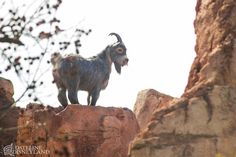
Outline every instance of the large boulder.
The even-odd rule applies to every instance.
[[[144,129],[151,120],[152,116],[152,114],[157,108],[161,109],[166,107],[166,104],[172,100],[173,100],[173,97],[163,94],[153,89],[147,89],[139,92],[137,97],[136,102],[134,106],[134,112],[138,122],[141,130]]]
[[[61,111],[53,108],[35,104],[29,104],[21,116],[18,121],[18,126],[22,126],[18,131],[17,142],[17,146],[34,145],[41,149],[41,156],[62,156],[85,157],[126,157],[127,155],[129,143],[139,131],[139,127],[134,114],[128,109],[124,108],[83,106],[81,105],[68,105],[67,108]]]

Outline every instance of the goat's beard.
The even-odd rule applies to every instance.
[[[114,62],[115,68],[117,72],[117,73],[121,74],[121,65],[117,64],[119,63]]]

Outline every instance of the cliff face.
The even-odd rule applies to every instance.
[[[156,107],[155,111],[152,113],[152,117],[148,124],[130,145],[129,157],[134,157],[213,157],[235,157],[236,155],[236,95],[236,41],[236,8],[235,1],[231,0],[220,0],[216,1],[210,0],[198,0],[196,8],[196,19],[194,24],[197,37],[196,50],[197,55],[191,67],[188,83],[182,98],[173,100],[165,104],[163,108]]]
[[[207,90],[199,95],[188,98],[183,98],[173,101],[164,109],[156,109],[152,115],[152,119],[146,127],[135,139],[131,144],[130,153],[129,151],[131,157],[184,157],[213,157],[217,156],[232,157],[236,156],[236,116],[235,118],[236,110],[236,88],[231,86],[215,86],[212,88]]]
[[[11,81],[0,77],[0,146],[3,146],[15,141],[16,140],[17,132],[17,120],[19,116],[20,109],[15,107],[11,108],[9,107],[14,103],[14,99],[12,97],[14,93],[13,85],[12,85]],[[0,157],[2,153],[0,148]]]
[[[191,68],[188,83],[184,95],[187,95],[207,86],[220,85],[236,85],[236,57],[235,48],[236,26],[236,18],[235,20],[236,12],[235,1],[231,0],[220,0],[216,1],[210,0],[198,0],[196,7],[196,18],[194,22],[195,30],[197,38],[195,49],[197,55],[193,63]]]
[[[18,121],[18,127],[17,146],[28,146],[33,145],[40,149],[42,153],[38,156],[61,156],[84,157],[126,157],[128,152],[128,146],[130,141],[132,140],[139,130],[138,124],[134,115],[130,110],[122,108],[85,106],[79,105],[69,105],[66,109],[62,110],[59,108],[44,107],[44,105],[30,104],[22,113]]]

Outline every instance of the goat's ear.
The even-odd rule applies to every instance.
[[[114,61],[115,68],[117,72],[117,73],[121,74],[121,66],[115,62]]]

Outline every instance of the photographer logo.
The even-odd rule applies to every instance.
[[[27,154],[33,155],[38,154],[49,154],[50,152],[49,150],[41,148],[43,147],[41,146],[37,146],[33,145],[27,146],[18,146],[13,143],[10,144],[3,147],[3,153],[6,157],[7,155],[10,156],[20,155]]]

